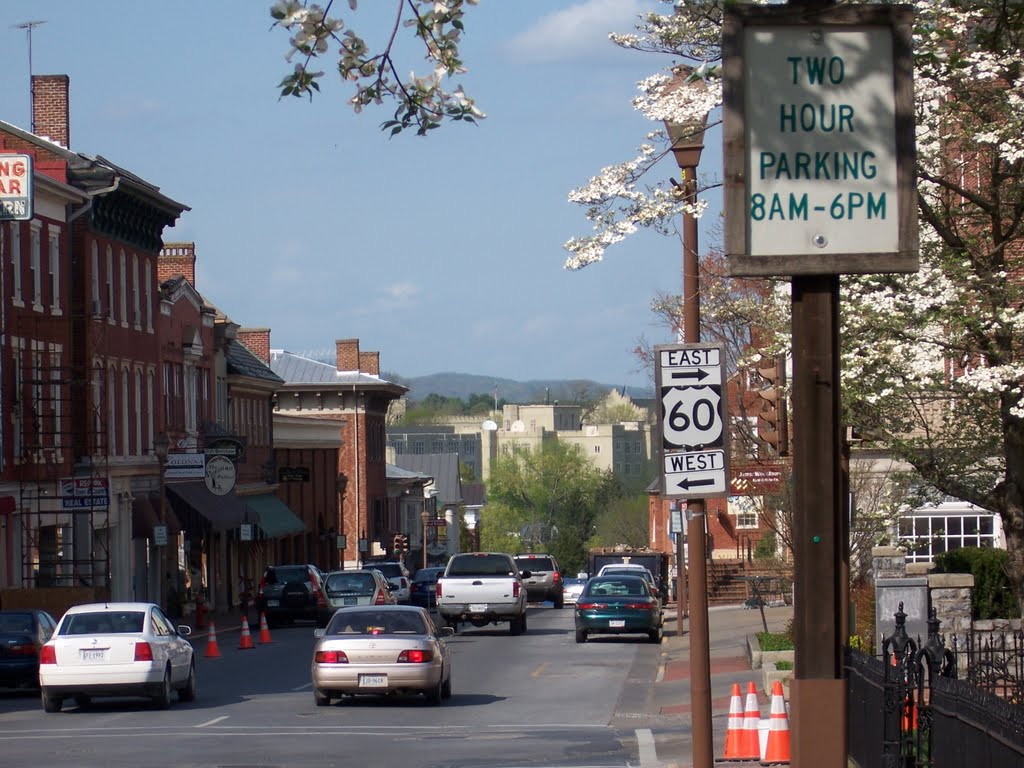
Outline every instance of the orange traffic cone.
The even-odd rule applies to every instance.
[[[754,682],[750,681],[748,685],[744,711],[743,734],[741,742],[742,752],[742,759],[749,760],[760,760],[759,726],[760,716],[760,709],[758,701],[757,688]]]
[[[788,718],[782,685],[780,681],[774,681],[772,688],[771,708],[765,756],[761,761],[762,765],[790,763],[790,735]]]
[[[742,741],[743,713],[739,683],[733,683],[728,719],[725,745],[723,759],[729,760],[742,759]]]
[[[205,658],[219,658],[221,655],[218,644],[216,635],[215,622],[211,619],[209,622],[209,628],[207,644],[205,654]]]
[[[260,611],[260,627],[259,642],[262,644],[268,644],[272,642],[271,636],[267,620],[264,612]]]
[[[242,617],[242,625],[240,643],[239,649],[252,649],[255,647],[251,636],[250,629],[248,624],[247,617]]]

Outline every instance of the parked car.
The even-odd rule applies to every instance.
[[[385,562],[375,562],[365,563],[363,567],[380,571],[391,585],[398,603],[405,604],[410,602],[411,586],[411,577],[409,571],[403,563],[398,561],[389,561]]]
[[[556,609],[561,609],[564,604],[561,577],[556,559],[552,555],[544,554],[527,554],[514,555],[515,561],[520,570],[530,572],[529,577],[524,577],[523,581],[527,594],[527,598],[530,602],[551,601]]]
[[[311,669],[314,699],[317,706],[328,706],[332,700],[343,696],[422,693],[431,704],[439,705],[452,695],[452,661],[445,639],[455,632],[449,627],[437,628],[428,613],[418,606],[396,606],[348,607],[337,610],[326,628],[316,630]]]
[[[573,578],[567,578],[563,580],[563,601],[571,604],[575,604],[579,596],[582,592],[587,580],[587,579],[575,577]]]
[[[260,582],[255,601],[256,610],[264,613],[270,626],[297,620],[312,620],[322,627],[326,625],[332,611],[323,588],[321,573],[317,567],[309,564],[273,565],[266,569]]]
[[[56,622],[50,614],[42,610],[26,609],[0,611],[0,688],[37,688],[39,683],[39,654],[42,647],[50,638],[56,626]]]
[[[194,701],[198,687],[193,647],[187,638],[191,633],[191,627],[174,625],[154,603],[113,602],[80,605],[67,609],[55,631],[40,652],[39,675],[42,707],[46,713],[60,712],[64,699],[73,697],[80,708],[87,708],[94,697],[121,696],[141,696],[150,698],[158,708],[168,708],[173,690],[177,691],[179,701]]]
[[[586,643],[589,636],[596,634],[645,634],[651,643],[660,643],[663,636],[662,614],[660,600],[645,578],[632,575],[607,575],[591,577],[578,599],[575,608],[575,638],[577,643]]]
[[[661,601],[661,590],[653,574],[646,567],[638,565],[628,565],[618,564],[603,566],[599,572],[600,576],[631,575],[640,576],[648,583],[655,596]]]
[[[397,603],[392,588],[380,572],[372,569],[360,569],[329,572],[324,579],[324,587],[328,602],[333,610],[347,606],[366,605],[384,605]]]
[[[428,608],[436,606],[436,584],[439,576],[445,572],[445,567],[428,567],[419,569],[413,577],[410,587],[410,600],[412,604]]]

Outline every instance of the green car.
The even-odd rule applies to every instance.
[[[629,575],[595,576],[588,581],[575,606],[575,638],[577,643],[585,643],[591,634],[645,634],[651,643],[660,643],[663,635],[662,616],[660,600],[643,577]]]

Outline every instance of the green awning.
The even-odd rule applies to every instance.
[[[261,494],[243,497],[245,502],[257,515],[259,527],[263,530],[267,538],[276,538],[305,531],[306,527],[302,520],[282,501],[273,494]]]

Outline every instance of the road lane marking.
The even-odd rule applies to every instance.
[[[229,719],[229,716],[221,716],[196,726],[195,727],[199,728],[203,728],[209,726],[214,725],[224,720]]]
[[[547,662],[542,662],[531,674],[531,678],[536,679],[542,675],[544,670],[547,665]]]
[[[638,746],[638,755],[641,768],[656,768],[662,764],[658,761],[652,730],[646,729],[635,729]]]
[[[306,690],[312,688],[312,683],[308,682],[301,686],[295,687],[291,689],[292,692],[296,692]]]

